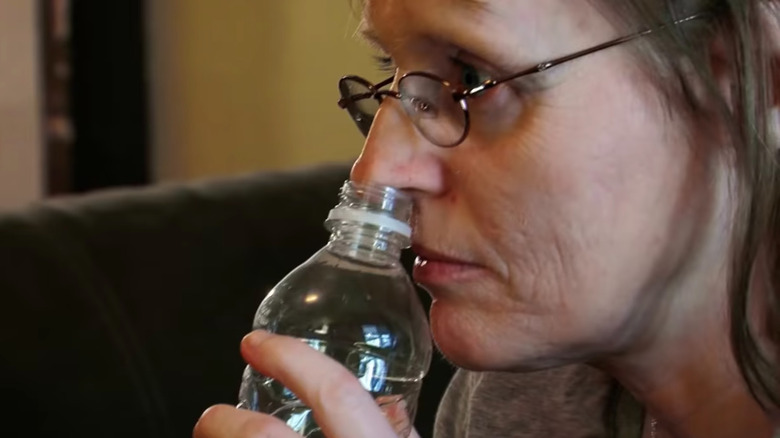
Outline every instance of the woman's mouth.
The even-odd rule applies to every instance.
[[[461,282],[474,279],[475,276],[480,275],[484,272],[484,268],[470,261],[451,256],[420,246],[415,245],[411,248],[417,255],[414,266],[413,272],[413,276],[416,282],[425,285],[441,285],[456,282]]]

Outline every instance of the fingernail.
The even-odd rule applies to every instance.
[[[246,343],[250,346],[256,346],[260,344],[270,337],[272,335],[268,332],[263,330],[255,330],[243,337],[242,343]]]

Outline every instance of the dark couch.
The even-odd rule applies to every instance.
[[[326,242],[327,234],[321,222],[337,200],[338,188],[348,176],[347,165],[328,165],[286,172],[265,173],[190,184],[112,191],[39,203],[22,211],[0,213],[0,395],[2,402],[0,436],[117,437],[188,437],[202,410],[214,403],[235,403],[243,365],[238,349],[241,337],[248,332],[257,305],[272,285]],[[436,406],[453,369],[437,355],[424,385],[416,424],[422,436],[430,436]],[[403,259],[408,268],[410,254]],[[427,307],[427,295],[421,293]]]

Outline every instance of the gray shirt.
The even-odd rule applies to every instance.
[[[463,370],[457,371],[442,399],[435,423],[434,438],[607,438],[606,414],[613,387],[613,380],[600,371],[585,365],[576,365],[529,373],[472,372]]]

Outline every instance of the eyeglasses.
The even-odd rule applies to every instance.
[[[363,135],[367,135],[380,105],[386,97],[393,97],[400,101],[405,112],[422,135],[437,146],[446,147],[455,147],[466,138],[470,128],[470,119],[467,100],[501,84],[525,76],[542,72],[554,67],[590,54],[634,40],[664,29],[708,16],[710,14],[700,13],[653,28],[615,39],[575,53],[538,64],[532,67],[496,80],[489,79],[472,88],[466,88],[454,85],[442,78],[430,73],[418,71],[406,73],[398,81],[398,90],[381,89],[393,83],[394,75],[376,84],[361,77],[352,75],[339,79],[339,89],[341,97],[337,104],[349,113]]]

